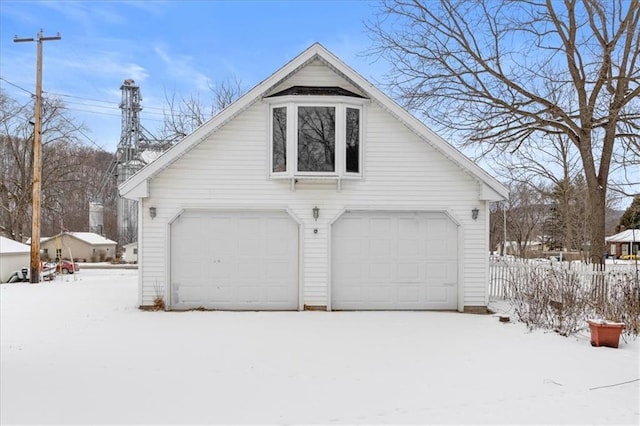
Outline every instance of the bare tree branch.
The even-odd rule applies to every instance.
[[[597,260],[604,252],[604,231],[607,191],[614,167],[616,177],[630,177],[624,170],[637,164],[640,102],[640,0],[507,0],[503,1],[483,0],[384,0],[378,18],[368,25],[377,44],[371,53],[386,57],[394,67],[388,83],[393,92],[409,108],[418,111],[447,134],[461,135],[465,146],[476,146],[481,153],[514,153],[525,149],[536,141],[551,141],[545,136],[559,135],[572,143],[578,155],[588,190],[592,252]],[[629,159],[622,154],[634,156]]]

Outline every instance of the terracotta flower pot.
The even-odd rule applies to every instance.
[[[625,323],[619,323],[602,320],[587,320],[590,328],[591,336],[591,346],[603,346],[615,348],[618,348],[620,336]]]

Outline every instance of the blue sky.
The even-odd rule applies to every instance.
[[[36,43],[13,43],[13,37],[35,37],[41,28],[46,37],[60,32],[62,40],[43,42],[43,91],[60,96],[78,123],[84,122],[88,129],[85,133],[91,144],[114,152],[120,136],[120,86],[125,79],[133,78],[140,87],[143,100],[142,125],[153,133],[161,123],[166,94],[188,97],[197,92],[208,94],[208,85],[228,79],[239,79],[245,89],[250,89],[315,42],[319,42],[372,82],[382,81],[386,69],[384,64],[364,55],[371,42],[363,23],[375,15],[376,3],[367,1],[74,1],[0,1],[0,73],[2,90],[26,104],[30,93],[35,91]]]
[[[167,95],[187,98],[199,92],[205,104],[210,93],[209,84],[239,78],[245,90],[252,88],[315,42],[319,42],[373,83],[382,84],[390,65],[366,54],[372,43],[364,23],[374,18],[378,7],[376,1],[358,0],[276,1],[260,0],[215,1],[211,0],[189,1],[72,1],[68,0],[46,1],[0,0],[0,87],[21,103],[29,102],[29,92],[35,92],[36,43],[13,43],[13,37],[35,37],[41,28],[46,36],[60,33],[62,40],[44,42],[43,91],[59,96],[66,104],[75,121],[86,125],[85,142],[114,153],[120,137],[121,121],[119,105],[121,98],[120,86],[125,79],[133,78],[140,87],[143,100],[142,125],[153,134],[159,134]],[[480,164],[491,173],[492,166],[481,159]]]

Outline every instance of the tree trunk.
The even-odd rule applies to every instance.
[[[594,188],[589,188],[590,211],[589,216],[591,253],[589,257],[592,263],[597,263],[604,264],[606,251],[605,238],[605,218],[606,196],[606,189],[598,185]]]

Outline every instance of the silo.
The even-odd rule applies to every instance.
[[[98,202],[89,202],[89,231],[100,235],[104,235],[104,207],[102,203]]]

